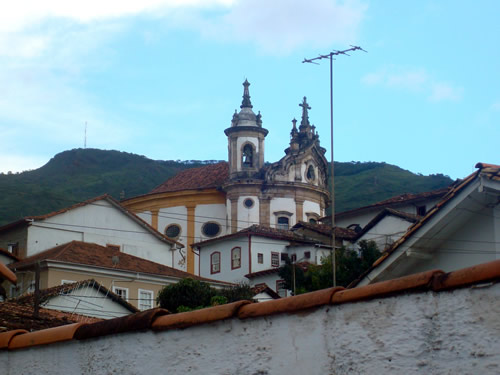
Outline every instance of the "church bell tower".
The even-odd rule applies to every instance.
[[[231,122],[231,126],[224,131],[228,139],[229,179],[254,178],[259,178],[261,170],[264,165],[264,140],[269,131],[262,127],[262,121],[260,112],[256,115],[253,111],[249,91],[250,83],[245,79],[242,104],[239,112],[235,111]]]

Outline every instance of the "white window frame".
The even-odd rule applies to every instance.
[[[138,289],[138,307],[140,311],[151,309],[154,307],[154,293],[152,290]],[[141,293],[146,293],[150,295],[150,297],[145,301],[147,302],[142,302],[144,301],[141,297]],[[148,304],[148,308],[142,308],[143,303],[144,305]]]
[[[126,301],[128,301],[129,297],[129,288],[114,286],[112,288],[113,293],[115,293],[116,294]],[[120,290],[125,291],[126,295],[126,298],[124,298],[118,293],[117,292],[117,290]]]

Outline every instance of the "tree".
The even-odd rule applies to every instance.
[[[285,282],[285,287],[290,290],[294,291],[294,278],[295,280],[295,294],[299,294],[331,287],[333,278],[332,271],[332,255],[322,258],[320,265],[310,264],[293,264],[289,261],[279,269],[279,275]],[[336,250],[336,285],[345,287],[366,271],[381,254],[374,241],[364,241],[359,242],[359,251],[349,249],[342,247]]]
[[[166,286],[159,291],[157,299],[157,303],[163,308],[165,308],[171,312],[179,312],[179,307],[181,311],[186,311],[186,309],[193,309],[210,306],[211,300],[215,293],[214,289],[207,283],[189,278],[185,278],[175,284],[171,284]]]
[[[254,295],[249,284],[241,282],[233,286],[229,286],[221,289],[212,288],[208,283],[196,280],[190,278],[186,278],[175,284],[167,285],[158,292],[157,301],[160,307],[165,308],[173,313],[178,312],[184,312],[206,307],[220,305],[241,300],[252,300]]]

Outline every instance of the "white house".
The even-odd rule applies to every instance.
[[[40,290],[40,307],[48,309],[67,312],[83,316],[88,316],[103,319],[109,319],[123,316],[138,312],[139,310],[119,296],[93,279],[80,281],[71,283],[66,283],[49,288]],[[14,302],[34,306],[35,298],[34,292],[17,298],[13,300]]]
[[[30,216],[9,224],[0,227],[0,247],[7,248],[13,255],[23,258],[31,256],[53,247],[73,241],[80,241],[93,243],[118,249],[122,252],[162,264],[183,269],[185,256],[182,250],[183,245],[176,241],[171,239],[160,233],[132,212],[126,209],[109,195],[103,195],[55,212],[40,216]]]
[[[217,280],[236,283],[250,280],[250,285],[254,286],[264,283],[283,297],[287,293],[283,288],[283,280],[279,279],[278,271],[279,267],[284,264],[287,257],[293,262],[302,262],[319,263],[323,257],[331,253],[331,247],[321,244],[316,240],[287,231],[256,225],[254,225],[235,233],[196,243],[192,245],[199,254],[199,263],[200,276]]]
[[[350,286],[364,285],[433,269],[441,269],[446,272],[452,271],[497,259],[500,259],[500,166],[491,164],[477,163],[478,171],[452,185],[446,195],[420,220],[409,228],[407,232],[386,251],[362,277]]]

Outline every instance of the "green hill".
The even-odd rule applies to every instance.
[[[182,170],[207,164],[216,161],[158,161],[149,159],[143,156],[117,151],[109,151],[94,149],[76,149],[59,153],[40,169],[14,174],[0,174],[0,226],[25,216],[44,214],[102,194],[107,193],[118,199],[124,196],[131,197],[149,192],[153,188]],[[336,211],[338,212],[366,205],[396,195],[408,192],[413,193],[432,190],[449,185],[452,181],[444,175],[421,176],[388,164],[371,162],[367,163],[335,163],[336,187]]]

